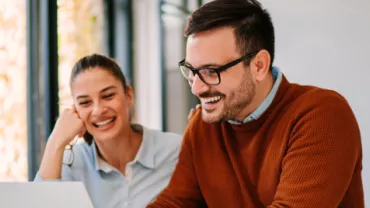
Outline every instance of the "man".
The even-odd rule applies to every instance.
[[[361,177],[362,161],[362,152],[360,132],[354,115],[346,100],[336,92],[312,86],[304,86],[290,83],[278,69],[272,66],[274,58],[274,28],[269,14],[256,0],[216,0],[203,6],[191,15],[185,33],[187,37],[186,59],[178,64],[182,73],[189,82],[192,92],[201,100],[201,107],[195,112],[185,133],[179,160],[176,169],[168,186],[156,200],[147,207],[154,208],[233,207],[303,208],[307,207],[318,208],[340,207],[345,208],[364,208],[363,190]]]

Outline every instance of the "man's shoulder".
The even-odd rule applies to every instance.
[[[347,120],[346,122],[356,123],[357,122],[352,109],[345,97],[336,91],[328,89],[311,86],[301,86],[302,93],[290,101],[287,101],[283,111],[286,116],[293,119],[294,123],[301,121],[308,121],[316,123],[320,121],[327,121],[329,122],[338,118]]]
[[[299,95],[295,100],[293,104],[294,104],[298,107],[302,108],[323,107],[329,105],[338,104],[350,106],[345,98],[343,98],[345,97],[336,91],[328,89],[318,87],[314,86],[298,86],[299,90],[301,91]]]

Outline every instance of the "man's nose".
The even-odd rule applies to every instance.
[[[203,93],[209,90],[209,86],[202,81],[198,75],[195,75],[193,79],[192,83],[190,83],[192,93],[196,96],[198,96]]]

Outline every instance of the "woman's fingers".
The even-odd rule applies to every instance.
[[[190,120],[194,115],[197,109],[199,109],[201,105],[199,104],[198,104],[194,107],[196,108],[191,108],[188,115],[188,120]]]

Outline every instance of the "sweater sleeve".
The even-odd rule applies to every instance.
[[[305,99],[302,99],[297,110],[296,118],[290,134],[286,155],[283,159],[280,180],[277,190],[272,203],[268,208],[337,208],[342,201],[346,194],[355,194],[359,196],[363,195],[363,192],[351,190],[357,193],[350,193],[349,187],[354,185],[362,187],[361,178],[361,162],[362,158],[361,137],[357,122],[347,102],[339,95],[330,91],[324,92],[316,92]],[[363,201],[353,202],[350,207],[356,207],[361,208],[365,206]],[[350,184],[352,180],[357,184]]]
[[[190,123],[189,127],[185,133],[182,146],[180,151],[178,163],[175,169],[168,186],[161,193],[154,202],[147,206],[149,208],[184,208],[182,207],[191,208],[200,207],[204,204],[202,195],[200,190],[195,172],[193,161],[192,147],[190,139],[191,125]]]

